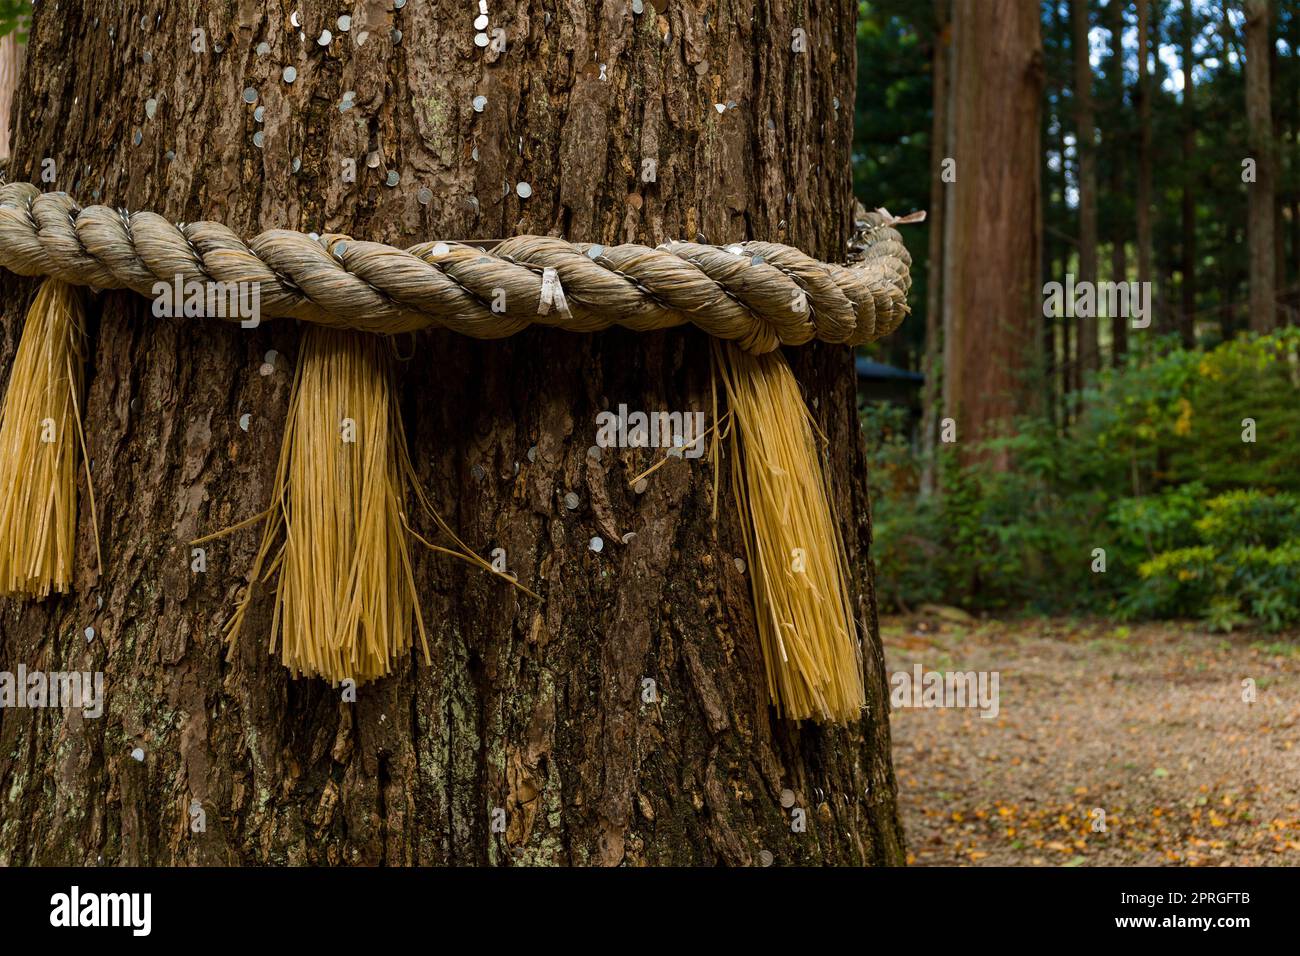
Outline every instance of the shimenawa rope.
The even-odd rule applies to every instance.
[[[176,224],[151,213],[78,206],[69,196],[18,183],[0,186],[0,264],[18,274],[49,276],[29,311],[0,418],[0,530],[0,591],[42,596],[71,587],[77,463],[85,454],[79,419],[86,329],[75,285],[127,289],[153,297],[158,282],[256,284],[263,313],[315,323],[302,342],[271,508],[227,531],[261,520],[265,524],[252,582],[278,575],[271,643],[292,673],[359,682],[385,676],[412,647],[413,625],[429,660],[408,547],[407,499],[413,496],[455,546],[434,548],[494,570],[446,527],[415,480],[392,390],[391,352],[375,336],[439,326],[480,338],[505,337],[534,324],[588,333],[615,326],[644,331],[693,324],[717,338],[714,352],[733,416],[731,484],[741,518],[770,695],[780,714],[790,718],[850,722],[864,705],[860,645],[848,590],[849,570],[820,456],[824,442],[778,347],[817,340],[854,345],[888,334],[906,315],[910,260],[893,225],[904,221],[881,211],[862,215],[851,266],[821,263],[790,247],[767,242],[604,246],[537,236],[517,236],[488,249],[471,243],[425,242],[405,249],[338,236],[268,230],[246,243],[218,222]],[[249,588],[229,624],[232,647],[252,595]]]
[[[150,212],[129,213],[100,205],[81,208],[66,193],[42,193],[26,182],[0,186],[0,265],[20,275],[43,275],[100,289],[127,288],[150,297],[157,282],[189,281],[258,284],[262,313],[369,332],[398,333],[439,325],[478,338],[502,338],[535,324],[589,333],[617,325],[642,332],[690,323],[755,353],[813,340],[857,345],[892,332],[906,315],[910,258],[889,218],[870,212],[860,263],[850,266],[821,263],[788,246],[761,241],[720,247],[679,241],[655,248],[632,244],[605,246],[537,236],[511,238],[488,250],[460,242],[424,242],[405,249],[333,235],[318,237],[285,230],[266,231],[246,243],[219,222],[177,224]],[[562,287],[567,309],[545,310],[543,292],[548,268]]]

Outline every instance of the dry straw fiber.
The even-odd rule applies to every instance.
[[[779,351],[756,357],[729,344],[714,343],[726,394],[737,425],[732,431],[731,485],[740,511],[770,697],[779,712],[788,718],[843,722],[857,719],[864,704],[861,652],[848,588],[850,575],[824,469],[816,429],[791,370]]]
[[[429,659],[426,635],[415,592],[404,510],[404,468],[409,462],[393,391],[390,344],[377,336],[312,326],[304,335],[275,482],[274,503],[266,516],[262,543],[253,572],[254,580],[279,574],[270,647],[294,674],[321,677],[336,685],[347,678],[360,683],[387,675],[412,646],[413,632],[418,632],[426,663]],[[230,623],[232,648],[248,607],[247,596]]]
[[[83,385],[85,353],[85,314],[77,288],[50,278],[41,285],[29,310],[10,375],[0,420],[0,594],[43,596],[71,589],[77,517],[77,467],[85,456],[79,409]],[[94,507],[92,491],[91,514],[93,525]]]

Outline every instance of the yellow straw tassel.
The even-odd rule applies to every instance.
[[[62,281],[48,278],[40,287],[27,314],[0,416],[0,594],[45,597],[53,591],[68,592],[72,583],[77,515],[77,466],[86,457],[79,408],[85,371],[85,313],[78,290]],[[89,500],[94,524],[93,490]],[[98,554],[98,528],[94,527]]]
[[[849,570],[821,460],[814,423],[787,362],[779,351],[755,357],[733,344],[713,343],[736,429],[732,429],[731,481],[740,511],[770,697],[779,714],[795,720],[809,719],[845,723],[858,718],[864,705],[861,652],[848,588]]]
[[[267,515],[262,544],[253,571],[253,579],[279,574],[270,648],[295,675],[317,676],[336,684],[348,678],[360,683],[386,675],[411,648],[413,627],[418,630],[426,662],[429,657],[424,625],[416,599],[403,506],[403,469],[410,466],[392,385],[391,357],[387,342],[372,334],[311,326],[303,337],[275,484],[275,502]],[[247,595],[228,626],[232,648],[248,605]],[[268,560],[282,529],[285,537],[269,565]]]
[[[254,582],[278,575],[270,647],[295,676],[320,677],[336,685],[349,678],[359,684],[388,675],[411,648],[415,628],[426,665],[430,662],[426,630],[419,608],[407,535],[434,551],[470,562],[535,598],[535,594],[470,550],[433,508],[416,480],[393,387],[391,342],[371,333],[310,326],[303,335],[274,486],[274,502],[266,512],[192,542],[200,544],[263,521],[263,536],[250,578]],[[432,544],[409,527],[404,503],[408,490],[455,548]],[[253,595],[248,589],[227,626],[230,660]]]

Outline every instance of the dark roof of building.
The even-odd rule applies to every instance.
[[[914,383],[924,383],[924,377],[922,373],[906,370],[858,356],[855,361],[856,373],[859,380],[890,380]]]

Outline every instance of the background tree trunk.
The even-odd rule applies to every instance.
[[[1181,221],[1182,235],[1181,296],[1182,304],[1178,326],[1181,342],[1185,348],[1195,347],[1196,279],[1196,234],[1195,161],[1196,125],[1194,72],[1195,68],[1194,37],[1196,32],[1191,0],[1182,0],[1182,68],[1184,79],[1182,111],[1183,129],[1183,171]]]
[[[1289,15],[1287,36],[1290,52],[1288,74],[1291,79],[1289,90],[1282,94],[1282,110],[1286,114],[1291,127],[1291,149],[1300,148],[1300,49],[1296,48],[1300,40],[1300,12]],[[1296,275],[1290,286],[1281,286],[1291,292],[1288,297],[1291,308],[1287,318],[1288,324],[1300,324],[1300,172],[1291,177],[1292,192],[1290,206],[1291,262],[1289,271]],[[1280,270],[1281,275],[1288,270]]]
[[[1256,161],[1256,181],[1247,185],[1249,199],[1248,232],[1250,264],[1250,329],[1264,333],[1276,328],[1274,218],[1274,181],[1269,53],[1271,35],[1268,0],[1245,0],[1246,61],[1245,65],[1246,99],[1251,155]]]
[[[267,652],[271,599],[260,589],[231,665],[219,635],[253,559],[259,533],[249,528],[209,547],[207,574],[191,574],[189,541],[267,507],[301,329],[279,320],[248,332],[217,321],[152,318],[148,303],[126,292],[97,297],[84,413],[107,567],[96,581],[84,492],[76,594],[38,604],[5,603],[0,620],[3,665],[105,672],[107,713],[97,721],[73,711],[0,713],[0,863],[295,863],[896,863],[903,860],[868,548],[870,528],[849,350],[807,347],[790,355],[832,448],[829,459],[864,638],[870,711],[848,731],[776,722],[769,706],[731,496],[710,521],[712,473],[703,460],[672,460],[636,495],[627,480],[654,460],[648,451],[608,449],[593,457],[596,413],[609,408],[709,409],[708,338],[691,330],[585,336],[543,330],[489,343],[438,332],[418,336],[400,377],[405,419],[419,477],[445,518],[479,554],[504,547],[509,569],[545,599],[537,602],[456,561],[417,551],[416,576],[435,660],[430,667],[412,657],[348,705],[320,681],[293,680]],[[38,181],[43,157],[57,161],[57,187],[89,201],[223,221],[244,237],[271,226],[347,233],[390,242],[545,233],[598,242],[770,238],[839,259],[852,224],[849,164],[854,77],[854,3],[696,6],[558,3],[550,13],[516,0],[492,0],[489,30],[505,30],[506,52],[475,46],[472,5],[448,0],[359,6],[344,33],[337,4],[300,3],[302,36],[278,8],[200,2],[192,21],[179,4],[116,20],[84,0],[37,6],[10,177]],[[3,362],[11,361],[30,284],[5,275]],[[807,812],[808,832],[792,832],[784,790]],[[186,808],[196,799],[206,814],[206,832],[190,833]],[[659,702],[643,703],[643,680],[655,681]],[[270,349],[280,353],[271,375],[258,374]],[[357,161],[357,182],[340,177],[346,159]],[[506,811],[505,833],[491,828],[495,808]],[[796,29],[806,30],[807,52],[792,50]],[[240,94],[255,89],[263,120]]]
[[[21,75],[26,50],[25,46],[17,42],[16,34],[12,32],[0,38],[0,161],[10,157],[10,124],[13,98]]]
[[[1077,408],[1081,373],[1078,358],[1078,317],[1072,308],[1061,312],[1054,323],[1059,333],[1060,344],[1059,361],[1053,352],[1051,361],[1045,363],[1046,375],[1050,377],[1055,366],[1060,369],[1060,423],[1065,425],[1072,421]],[[1056,147],[1060,160],[1054,184],[1045,183],[1039,192],[1054,189],[1058,200],[1058,213],[1068,215],[1071,208],[1068,198],[1072,182],[1077,182],[1079,176],[1077,138],[1073,164],[1071,160],[1070,138],[1071,128],[1062,115],[1056,124]],[[1057,69],[1055,85],[1052,72],[1044,69],[1044,82],[1048,100],[1052,97],[1054,84],[1056,97],[1062,102],[1066,101],[1073,84],[1072,64],[1064,60],[1065,51],[1064,38],[1070,34],[1070,7],[1057,4],[1052,7],[1053,34],[1060,39],[1063,62]],[[1059,267],[1048,274],[1044,281],[1064,281],[1065,275],[1075,269],[1079,250],[1077,238],[1081,229],[1075,228],[1071,233],[1059,235],[1056,245],[1059,256]]]
[[[950,94],[951,0],[934,0],[933,103],[929,222],[927,310],[923,369],[924,379],[922,401],[921,450],[922,468],[920,483],[922,494],[930,494],[938,489],[936,450],[939,414],[942,400],[943,314],[943,257],[946,184],[943,180],[944,162],[948,157],[948,99]]]
[[[1290,181],[1283,152],[1286,147],[1286,133],[1279,105],[1286,103],[1288,99],[1280,63],[1277,40],[1282,32],[1281,9],[1277,0],[1269,0],[1270,6],[1269,68],[1270,76],[1270,118],[1275,187],[1274,194],[1274,308],[1278,327],[1288,323],[1287,292],[1286,216]]]
[[[1079,168],[1079,281],[1095,284],[1098,278],[1097,165],[1092,87],[1093,82],[1089,36],[1090,24],[1088,0],[1071,0],[1070,7],[1073,33],[1074,87]],[[1099,369],[1098,336],[1098,321],[1095,313],[1078,319],[1078,355],[1080,380]]]
[[[1138,281],[1144,283],[1154,282],[1151,208],[1152,174],[1151,89],[1148,57],[1150,48],[1150,0],[1136,0],[1138,29],[1137,37],[1138,51],[1138,70],[1137,93],[1139,131],[1138,167],[1138,182],[1136,194],[1136,218]]]
[[[1110,55],[1107,68],[1114,97],[1115,116],[1123,116],[1125,109],[1125,91],[1123,41],[1125,0],[1109,0],[1106,9],[1106,21],[1111,39]],[[1119,217],[1114,217],[1111,239],[1111,281],[1118,283],[1127,282],[1127,266],[1126,243],[1130,234]],[[1123,171],[1127,165],[1127,150],[1131,148],[1131,137],[1120,136],[1112,138],[1109,190],[1113,198],[1123,195]],[[1127,350],[1129,317],[1121,314],[1110,316],[1112,345],[1111,360],[1115,367],[1122,366]]]
[[[1040,103],[1043,86],[1043,64],[1037,6],[1015,0],[991,0],[985,4],[954,4],[953,140],[950,146],[957,166],[957,182],[949,186],[952,198],[944,279],[953,311],[945,344],[945,414],[956,421],[958,438],[964,447],[995,432],[998,424],[1034,406],[1042,303],[1040,283],[1039,169]]]

